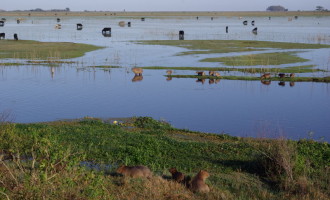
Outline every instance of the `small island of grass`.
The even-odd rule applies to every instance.
[[[86,44],[75,43],[65,42],[43,42],[27,40],[20,40],[16,41],[14,40],[0,40],[0,59],[10,58],[15,59],[38,60],[57,60],[74,58],[83,56],[87,52],[96,50],[102,48],[97,46]]]

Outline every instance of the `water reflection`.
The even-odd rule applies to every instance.
[[[261,80],[261,83],[264,85],[270,85],[271,84],[271,80]]]
[[[136,82],[141,81],[143,80],[143,76],[141,75],[135,75],[132,80],[132,82]]]

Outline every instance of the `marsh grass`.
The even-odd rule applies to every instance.
[[[21,40],[17,41],[11,40],[0,40],[0,59],[9,58],[19,59],[36,60],[47,60],[52,61],[62,59],[66,59],[79,57],[83,56],[86,52],[96,50],[102,48],[96,46],[84,44],[63,42],[42,42],[26,40]]]
[[[275,53],[271,53],[255,54],[236,56],[230,57],[226,57],[210,58],[202,59],[201,62],[221,62],[225,65],[230,66],[246,66],[267,65],[277,65],[293,63],[304,62],[308,61],[308,59],[304,59],[299,57],[295,55],[297,52],[277,52]]]
[[[183,52],[177,55],[205,54],[220,53],[243,52],[252,51],[256,51],[256,50],[260,51],[272,48],[273,49],[310,49],[329,48],[330,45],[316,44],[293,43],[279,42],[260,41],[238,40],[153,40],[149,41],[138,41],[138,43],[152,45],[160,45],[175,46],[185,48],[192,51]]]
[[[87,118],[79,120],[29,124],[18,124],[8,123],[4,126],[0,126],[0,198],[5,199],[139,199],[270,199],[298,199],[302,196],[306,199],[326,199],[330,197],[328,184],[329,179],[327,169],[330,159],[330,145],[326,143],[319,143],[309,140],[296,141],[238,138],[223,134],[219,135],[194,132],[187,130],[176,129],[154,119],[143,117],[136,117],[135,121],[118,125],[108,124],[99,119]],[[211,187],[211,192],[207,194],[193,193],[183,186],[170,180],[168,171],[170,167],[175,167],[187,175],[192,177],[201,169],[207,170],[211,175],[206,182]],[[151,168],[154,173],[154,177],[150,179],[127,179],[115,173],[117,166],[124,163],[128,165],[145,165]],[[106,171],[93,169],[80,165],[83,160],[97,164],[106,164],[110,166]],[[294,187],[281,187],[288,180]],[[290,158],[287,162],[284,158]]]
[[[168,69],[177,70],[184,70],[205,71],[225,71],[223,72],[237,71],[245,73],[264,73],[268,72],[279,73],[308,73],[321,71],[325,71],[327,70],[315,69],[314,70],[315,65],[305,65],[301,66],[297,66],[281,68],[272,68],[268,66],[266,66],[258,68],[245,68],[225,67],[161,67],[157,66],[149,67],[141,67],[144,69],[165,70],[170,70]]]
[[[207,79],[217,79],[232,80],[236,80],[255,81],[259,81],[261,80],[260,77],[242,76],[224,76],[218,77],[212,76],[208,76],[188,75],[165,75],[166,77],[177,78],[188,78]],[[299,82],[322,82],[329,83],[330,81],[330,77],[296,77],[292,78],[288,77],[283,78],[277,77],[272,77],[264,80],[279,81]]]

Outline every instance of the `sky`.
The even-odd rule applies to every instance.
[[[82,11],[86,10],[91,11],[124,11],[122,10],[131,11],[265,11],[268,6],[275,5],[281,5],[290,11],[305,10],[315,10],[317,6],[322,6],[326,9],[330,10],[330,0],[88,0],[90,1],[82,0],[52,0],[54,1],[46,0],[1,0],[0,10],[26,10],[38,8],[45,10],[70,8],[71,11]]]

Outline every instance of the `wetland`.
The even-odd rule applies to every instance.
[[[6,40],[1,40],[0,54],[2,58],[0,62],[1,99],[0,110],[12,113],[14,122],[27,123],[79,118],[89,116],[104,118],[119,117],[148,116],[170,122],[174,127],[213,133],[227,133],[234,136],[263,137],[286,137],[292,139],[311,137],[316,139],[329,141],[328,124],[330,106],[329,101],[329,72],[330,54],[329,17],[325,15],[316,16],[303,14],[293,21],[289,21],[287,15],[269,17],[265,15],[214,15],[212,21],[209,15],[200,15],[198,20],[193,16],[146,16],[143,22],[139,15],[132,16],[112,15],[63,15],[44,16],[7,13],[5,26],[0,28],[0,32],[6,32]],[[195,76],[197,71],[219,71],[221,78]],[[144,69],[143,77],[135,79],[131,67],[140,67]],[[112,27],[111,37],[104,37],[100,31],[105,27]],[[260,76],[265,73],[272,73],[272,79],[266,82],[260,80]],[[293,79],[277,77],[279,73],[296,73]],[[178,40],[179,29],[185,31],[185,40]],[[255,26],[242,24],[242,20],[255,21]],[[61,29],[55,29],[56,18],[60,18]],[[131,22],[132,26],[119,26],[120,21]],[[11,38],[14,33],[18,33],[19,41],[15,41]],[[82,30],[76,30],[76,23],[84,24]],[[257,36],[250,31],[255,27],[259,27]],[[170,69],[174,72],[170,77],[165,73]],[[20,24],[15,23],[18,17],[23,18]],[[229,33],[225,32],[225,26],[229,26]],[[29,54],[21,53],[25,48]],[[30,42],[30,46],[23,47]]]

